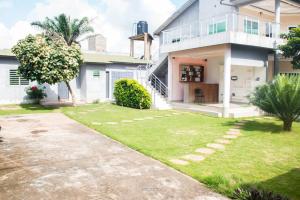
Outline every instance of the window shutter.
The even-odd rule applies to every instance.
[[[19,85],[20,83],[19,77],[17,73],[17,70],[9,70],[10,85]]]

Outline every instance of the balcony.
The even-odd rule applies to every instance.
[[[275,32],[276,28],[276,24],[271,21],[262,21],[252,16],[248,16],[235,13],[231,13],[200,20],[202,21],[195,21],[188,24],[173,28],[162,32],[161,53],[165,53],[189,49],[209,46],[228,43],[254,46],[273,49],[274,48],[277,35]],[[277,44],[282,44],[283,40],[277,38]]]

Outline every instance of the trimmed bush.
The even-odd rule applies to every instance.
[[[289,198],[278,194],[274,194],[273,192],[263,190],[259,190],[255,188],[239,188],[234,192],[233,197],[233,199],[236,200],[289,200]]]
[[[116,104],[121,106],[139,109],[149,109],[151,106],[151,97],[147,90],[140,84],[136,81],[131,79],[119,79],[115,84],[114,92],[114,96],[116,101]]]

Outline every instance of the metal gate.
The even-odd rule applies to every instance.
[[[113,99],[114,97],[113,95],[115,82],[120,79],[125,78],[134,79],[134,72],[132,71],[123,71],[111,70],[110,73],[110,84],[109,82],[110,88],[110,96],[109,94],[110,99]]]

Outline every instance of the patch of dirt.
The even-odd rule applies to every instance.
[[[30,132],[33,134],[36,134],[48,132],[48,130],[35,130]]]
[[[31,120],[27,119],[18,119],[15,121],[20,122],[27,122]]]

